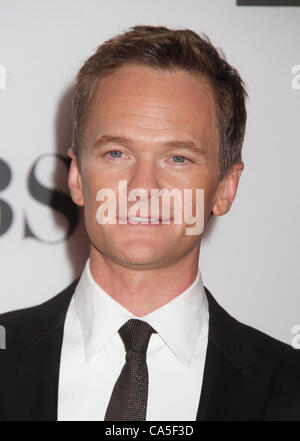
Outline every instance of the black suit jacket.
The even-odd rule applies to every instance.
[[[221,308],[205,287],[209,306],[209,335],[202,389],[196,420],[300,420],[300,352],[250,327],[240,323]],[[76,285],[79,279],[77,279],[63,291],[49,300],[37,306],[10,312],[0,315],[0,324],[6,327],[6,349],[0,350],[0,420],[57,420],[58,386],[61,350],[66,313]]]

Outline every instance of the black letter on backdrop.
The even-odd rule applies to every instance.
[[[43,154],[35,161],[29,174],[28,185],[30,193],[35,200],[56,210],[63,214],[68,219],[69,227],[67,232],[63,240],[55,241],[47,241],[42,239],[35,235],[30,227],[25,216],[25,231],[24,238],[32,237],[39,241],[49,243],[57,243],[68,239],[73,232],[79,220],[79,212],[78,208],[74,203],[69,195],[56,190],[50,189],[38,182],[36,175],[36,168],[40,159],[46,156],[54,156],[61,160],[65,165],[68,171],[70,160],[60,154]]]
[[[11,208],[5,200],[0,199],[0,236],[6,233],[10,227],[13,221],[13,213]],[[9,183],[10,183],[12,174],[10,169],[7,163],[0,159],[0,191],[1,191],[8,187]]]

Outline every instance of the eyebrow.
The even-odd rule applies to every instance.
[[[94,150],[103,147],[108,144],[117,144],[129,148],[134,142],[128,138],[122,136],[102,135],[94,144],[92,148]],[[178,148],[188,150],[195,154],[202,154],[206,152],[195,145],[194,141],[184,140],[173,140],[163,143],[163,146],[167,148]]]

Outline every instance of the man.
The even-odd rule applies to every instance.
[[[82,275],[62,292],[41,305],[0,315],[0,321],[7,333],[7,349],[0,352],[0,412],[3,420],[197,420],[257,420],[300,419],[300,354],[287,345],[238,322],[222,309],[203,285],[198,263],[203,228],[187,234],[190,217],[182,216],[182,222],[175,222],[176,210],[198,212],[194,223],[202,217],[204,229],[211,215],[220,216],[228,212],[235,197],[243,165],[241,155],[246,119],[244,84],[236,70],[226,62],[208,40],[189,30],[170,30],[163,27],[139,26],[102,44],[93,56],[88,59],[78,74],[73,103],[73,141],[68,153],[71,159],[69,186],[73,201],[84,208],[86,226],[90,241],[90,255]],[[121,203],[121,183],[126,184],[128,193],[143,189],[146,203],[135,212],[129,211],[140,198],[129,197],[125,207]],[[153,189],[166,191],[179,190],[168,213],[164,211],[166,203],[161,193],[157,196]],[[194,197],[198,190],[204,189],[200,215],[197,197],[179,199],[189,189]],[[104,198],[100,192],[104,189],[116,197]],[[105,218],[104,204],[110,214]]]

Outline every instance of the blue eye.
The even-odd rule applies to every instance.
[[[176,160],[175,163],[180,163],[178,164],[183,163],[184,163],[185,160],[187,160],[185,157],[178,155],[172,157],[180,160],[177,162]]]
[[[116,151],[111,151],[107,154],[113,154],[117,153],[117,156],[113,156],[115,155],[111,156],[115,159],[116,158],[120,158],[122,154],[122,152],[115,150]]]

